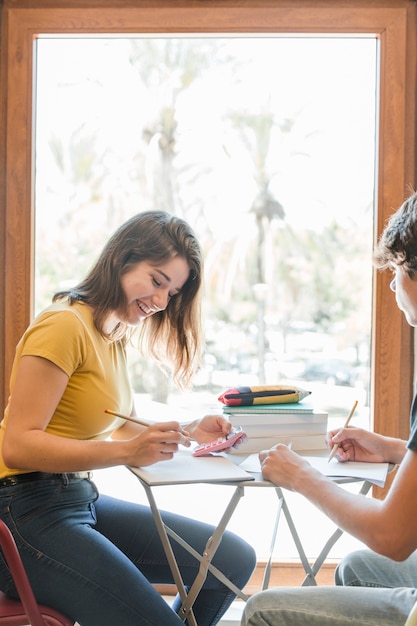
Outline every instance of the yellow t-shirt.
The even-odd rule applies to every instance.
[[[128,415],[132,412],[133,398],[127,371],[125,350],[121,342],[109,342],[99,333],[94,324],[91,312],[87,306],[81,302],[70,305],[66,302],[58,302],[53,304],[40,314],[28,328],[18,344],[10,380],[10,394],[12,394],[17,367],[21,357],[25,355],[39,356],[49,360],[63,370],[69,377],[68,384],[52,418],[46,429],[48,433],[74,439],[106,439],[124,421],[104,412],[106,408]],[[0,477],[18,473],[18,469],[10,469],[6,467],[0,454]],[[7,423],[8,406],[0,428],[0,452]]]

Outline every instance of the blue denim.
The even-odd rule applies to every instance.
[[[99,494],[92,480],[54,477],[0,488],[0,516],[7,524],[13,533],[38,601],[59,610],[83,626],[178,626],[183,623],[174,611],[154,589],[151,583],[174,583],[171,572],[149,507]],[[227,531],[212,562],[238,587],[243,588],[250,576],[257,561],[253,550],[245,541]],[[197,623],[201,626],[216,624],[234,599],[234,594],[209,573],[193,607]],[[201,554],[204,547],[213,530],[212,526],[169,513],[162,513],[163,520]],[[174,551],[185,585],[191,585],[197,573],[199,564],[194,557],[174,542]],[[0,562],[0,589],[13,596],[15,591],[8,569],[1,557]]]
[[[283,587],[258,593],[249,600],[245,608],[241,626],[331,626],[403,626],[410,611],[417,599],[417,553],[413,553],[406,561],[398,563],[368,550],[361,550],[352,553],[342,560],[335,573],[336,587],[317,587],[289,588]]]
[[[337,585],[391,588],[406,587],[414,589],[417,588],[417,552],[413,552],[407,559],[401,562],[397,562],[376,553],[368,549],[361,549],[353,552],[347,555],[338,566],[335,573],[335,581]]]

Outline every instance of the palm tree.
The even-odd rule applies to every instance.
[[[154,102],[153,114],[144,128],[143,137],[147,145],[146,158],[148,193],[148,200],[150,207],[183,216],[190,221],[190,207],[184,206],[179,188],[179,178],[182,173],[176,168],[177,116],[178,100],[197,78],[201,76],[220,46],[218,40],[207,39],[199,40],[180,38],[146,38],[131,40],[130,60],[146,90],[149,101]],[[154,385],[152,391],[152,399],[159,402],[166,402],[169,394],[169,380],[158,368],[154,369]]]

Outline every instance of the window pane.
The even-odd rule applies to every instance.
[[[78,281],[92,264],[96,254],[113,230],[133,213],[151,208],[167,210],[187,219],[195,229],[204,247],[206,271],[204,308],[207,343],[204,365],[196,380],[193,394],[180,395],[131,351],[131,367],[134,389],[141,397],[197,406],[214,406],[221,391],[233,385],[293,382],[313,392],[314,403],[340,419],[358,398],[360,405],[357,419],[368,423],[372,285],[371,256],[373,231],[377,44],[376,37],[236,37],[40,38],[37,44],[36,163],[36,223],[35,294],[37,311],[47,305],[54,291]]]

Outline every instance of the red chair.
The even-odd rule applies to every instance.
[[[54,609],[38,604],[35,598],[14,539],[7,525],[0,519],[0,546],[19,594],[20,601],[8,597],[4,593],[0,592],[0,626],[74,626],[74,622]]]

